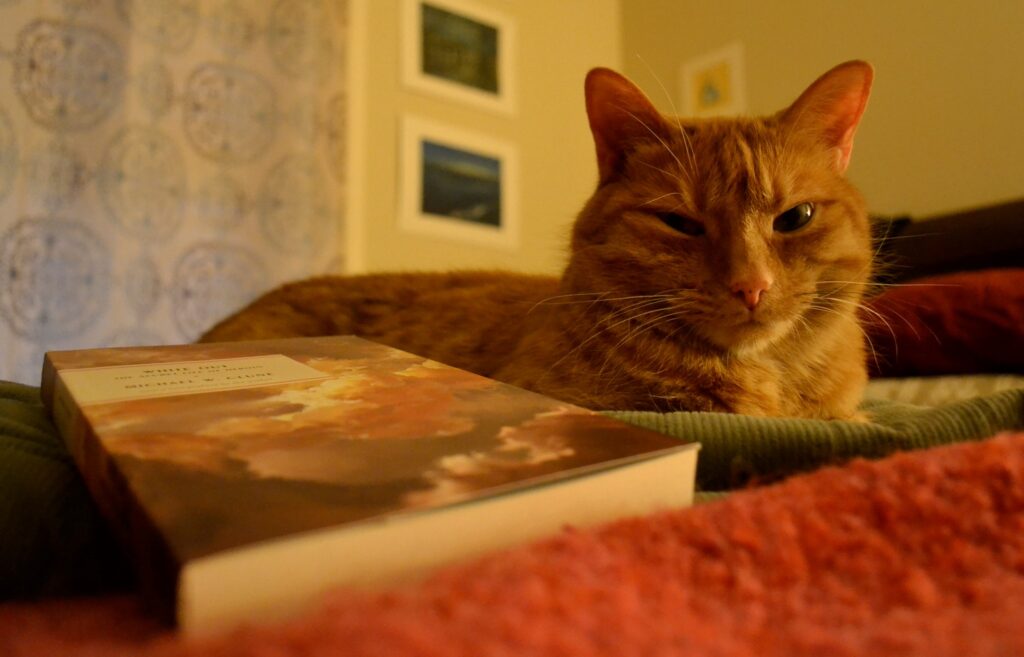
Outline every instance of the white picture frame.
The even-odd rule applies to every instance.
[[[510,142],[414,116],[409,115],[402,118],[400,145],[399,229],[410,233],[514,251],[519,247],[520,231],[517,148]]]
[[[511,115],[516,112],[516,85],[515,74],[516,22],[507,15],[467,0],[402,0],[402,77],[405,85],[411,89],[454,101]]]
[[[741,43],[737,42],[687,61],[682,66],[680,75],[681,95],[681,106],[684,117],[702,118],[720,116],[735,116],[744,114],[747,110],[744,63],[744,49]]]

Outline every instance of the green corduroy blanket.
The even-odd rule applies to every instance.
[[[690,413],[608,412],[612,416],[683,439],[701,442],[697,479],[704,496],[753,483],[773,481],[800,472],[858,457],[876,458],[898,451],[984,438],[1003,431],[1024,429],[1024,388],[935,408],[917,407],[877,401],[865,406],[873,421],[866,423],[756,418],[726,414]],[[72,461],[40,403],[38,388],[0,381],[0,599],[109,590],[129,582],[125,563],[91,502]]]
[[[924,448],[989,437],[1000,432],[1024,428],[1024,387],[937,407],[923,407],[883,401],[868,402],[863,407],[872,420],[866,423],[834,421],[753,417],[718,413],[665,413],[618,411],[608,413],[622,420],[683,439],[699,441],[702,445],[698,461],[697,484],[701,491],[724,491],[756,482],[765,482],[857,457],[879,458],[897,451]]]

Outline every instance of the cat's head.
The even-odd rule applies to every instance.
[[[871,272],[870,230],[864,200],[845,178],[855,132],[867,102],[873,73],[868,63],[850,61],[831,70],[814,82],[792,105],[769,117],[696,120],[661,115],[637,87],[620,75],[604,68],[591,71],[586,80],[586,107],[596,146],[600,183],[575,224],[567,283],[577,292],[598,292],[622,298],[656,294],[678,312],[664,322],[666,328],[683,322],[689,332],[724,350],[761,349],[799,326],[810,326],[841,314],[851,318]],[[652,296],[651,304],[636,309],[659,309]]]

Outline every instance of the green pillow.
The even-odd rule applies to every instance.
[[[0,599],[22,598],[107,591],[125,587],[130,581],[128,565],[91,500],[82,480],[40,401],[38,388],[0,381]]]

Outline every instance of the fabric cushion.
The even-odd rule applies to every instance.
[[[129,569],[94,506],[73,462],[40,401],[38,388],[0,381],[0,599],[87,592],[123,587],[129,580]]]
[[[868,310],[864,318],[875,355],[868,360],[874,376],[902,376],[1012,372],[1024,372],[1024,268],[1008,268],[956,273],[918,279],[902,285],[890,287],[867,302]]]

